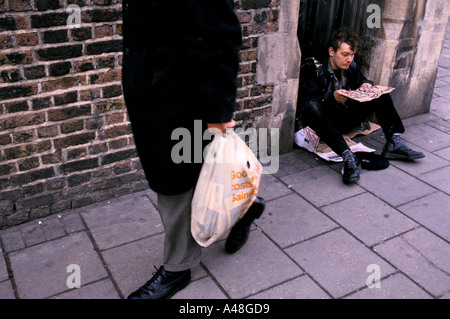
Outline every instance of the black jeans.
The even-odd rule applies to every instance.
[[[327,144],[336,154],[340,155],[349,148],[341,134],[348,132],[370,116],[373,112],[386,137],[388,137],[396,133],[404,133],[404,127],[400,118],[396,110],[390,94],[383,94],[380,98],[367,102],[359,102],[349,99],[345,106],[337,104],[331,107],[327,107],[317,102],[311,102],[303,107],[303,114],[302,121],[304,125],[313,129],[323,142]]]

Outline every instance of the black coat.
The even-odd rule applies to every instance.
[[[301,111],[303,106],[311,102],[317,102],[327,107],[332,107],[338,104],[334,98],[334,76],[329,70],[329,66],[328,59],[324,58],[319,61],[313,58],[307,58],[302,64],[300,75],[300,97],[299,101]],[[374,83],[366,78],[360,71],[354,61],[353,61],[348,69],[343,71],[347,80],[345,86],[341,89],[352,90],[356,90],[364,83],[369,83],[373,85]]]
[[[123,0],[123,39],[124,49],[122,78],[124,97],[134,135],[136,147],[145,173],[150,186],[155,192],[168,195],[179,194],[195,186],[202,163],[194,163],[194,142],[192,138],[192,162],[176,164],[171,157],[172,147],[181,141],[171,139],[171,134],[175,129],[183,127],[188,129],[193,137],[194,120],[202,120],[203,131],[208,123],[219,123],[231,121],[236,103],[236,82],[239,65],[239,52],[241,45],[241,27],[234,11],[232,0]]]

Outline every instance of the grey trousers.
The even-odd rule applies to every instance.
[[[192,189],[187,192],[177,195],[170,196],[158,194],[158,206],[160,215],[164,228],[165,233],[164,246],[164,256],[163,265],[165,270],[173,272],[187,270],[200,263],[202,255],[202,248],[191,235],[191,206],[194,190]]]

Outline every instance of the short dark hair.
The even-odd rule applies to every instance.
[[[334,51],[338,50],[342,43],[347,43],[350,47],[352,51],[357,51],[360,41],[358,35],[354,32],[346,28],[340,28],[333,33],[330,39],[328,44],[328,48],[332,47]]]

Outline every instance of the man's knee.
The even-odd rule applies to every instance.
[[[321,116],[323,112],[322,110],[322,106],[317,102],[312,102],[305,104],[303,108],[303,113],[307,116],[315,116],[313,117]]]

